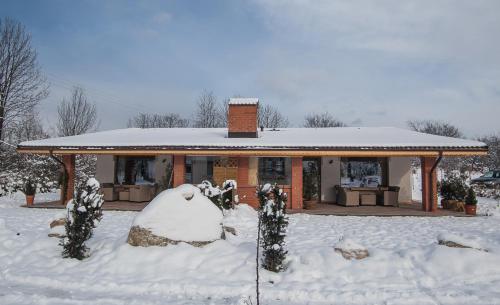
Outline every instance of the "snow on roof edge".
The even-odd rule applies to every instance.
[[[112,130],[86,134],[77,136],[54,138],[19,143],[18,148],[73,149],[83,148],[88,149],[162,149],[243,149],[272,150],[295,149],[300,150],[315,149],[338,150],[346,149],[365,150],[381,149],[408,150],[413,149],[448,150],[486,149],[487,145],[482,142],[431,135],[392,127],[348,127],[344,128],[282,128],[275,131],[268,129],[260,133],[259,138],[227,138],[227,128],[153,128],[149,129],[133,128]]]

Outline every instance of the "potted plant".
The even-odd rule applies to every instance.
[[[26,204],[29,205],[33,205],[36,191],[36,185],[31,179],[27,179],[24,183],[22,190],[26,197]]]
[[[455,175],[452,175],[441,181],[439,189],[440,189],[440,194],[442,198],[441,204],[444,209],[450,209],[458,211],[464,211],[464,200],[467,193],[467,187],[465,183],[463,178]]]
[[[465,199],[465,211],[467,215],[476,215],[476,211],[477,201],[475,193],[472,187],[469,187],[468,190],[467,195]]]

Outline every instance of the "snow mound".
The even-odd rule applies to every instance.
[[[163,191],[148,204],[135,218],[133,222],[133,226],[148,230],[154,235],[167,238],[173,241],[195,242],[212,241],[220,239],[223,233],[222,224],[223,215],[221,211],[206,197],[201,192],[196,186],[185,184],[176,188]]]

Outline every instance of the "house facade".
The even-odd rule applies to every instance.
[[[219,185],[226,179],[238,181],[237,193],[241,201],[257,207],[256,186],[268,182],[281,184],[289,196],[288,204],[291,209],[302,209],[305,201],[340,204],[372,204],[387,201],[386,194],[392,191],[398,203],[408,203],[412,201],[412,160],[420,159],[422,178],[422,210],[431,211],[437,210],[437,189],[436,168],[442,157],[450,157],[487,154],[487,146],[481,142],[430,135],[396,128],[384,127],[290,128],[266,129],[258,126],[258,99],[237,98],[229,101],[228,128],[166,128],[144,129],[134,128],[114,130],[76,136],[25,142],[18,145],[18,151],[24,153],[40,153],[61,156],[70,177],[67,198],[72,196],[76,154],[97,154],[97,180],[121,194],[114,194],[112,199],[148,200],[147,191],[152,196],[162,190],[186,183],[198,184],[207,179]]]

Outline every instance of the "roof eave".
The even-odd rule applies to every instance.
[[[74,147],[64,146],[18,146],[17,151],[21,153],[52,154],[93,154],[132,155],[149,154],[153,155],[166,154],[211,155],[266,155],[323,156],[353,156],[357,155],[362,156],[374,155],[381,156],[433,156],[441,153],[445,156],[461,156],[486,155],[488,152],[488,147],[476,147],[472,146],[456,147],[437,147],[433,146],[421,147],[412,146],[400,147],[317,147],[313,148],[309,147],[229,147],[195,146],[124,146],[103,147],[97,146]]]

